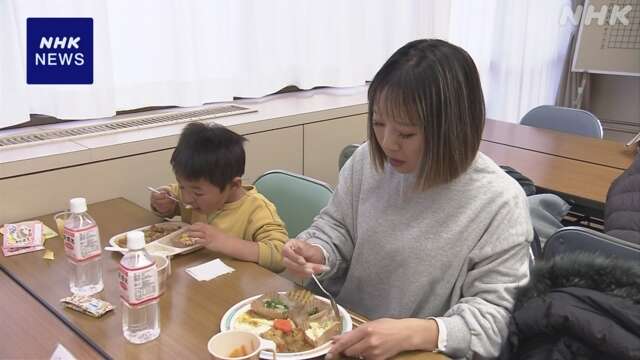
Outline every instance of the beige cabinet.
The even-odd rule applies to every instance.
[[[173,149],[129,156],[121,158],[76,166],[6,179],[0,181],[0,196],[7,213],[2,215],[0,223],[25,219],[34,216],[67,209],[69,199],[75,197],[85,197],[91,203],[118,197],[124,197],[148,209],[149,193],[145,186],[151,186],[155,187],[175,181],[169,162]]]
[[[303,155],[303,145],[302,126],[293,126],[295,127],[273,130],[244,136],[249,140],[245,145],[247,159],[245,170],[244,182],[250,184],[260,175],[269,170],[280,169],[302,174]]]
[[[89,203],[120,197],[126,198],[145,208],[149,207],[149,193],[145,186],[155,187],[176,182],[169,161],[174,149],[165,150],[130,156],[104,161],[0,180],[0,197],[3,203],[0,219],[0,223],[25,219],[35,215],[58,211],[68,208],[68,200],[73,197],[86,197]],[[245,168],[245,182],[250,183],[258,176],[268,170],[281,169],[302,173],[302,125],[245,136],[249,139],[246,144],[247,160]]]
[[[304,175],[321,180],[335,187],[338,179],[338,158],[340,153],[344,146],[354,143],[361,143],[365,141],[367,137],[367,121],[366,114],[361,114],[304,125]]]
[[[57,169],[13,177],[0,180],[0,196],[4,205],[0,210],[0,224],[25,219],[37,215],[66,209],[70,198],[79,196],[86,197],[89,203],[120,197],[124,197],[148,209],[149,194],[145,186],[155,187],[175,181],[169,161],[174,148],[165,149]],[[248,184],[268,170],[281,169],[303,174],[326,182],[335,187],[338,177],[338,156],[343,147],[348,144],[364,142],[366,138],[366,113],[351,116],[329,119],[317,122],[267,130],[246,135],[248,141],[245,146],[247,157],[244,180]]]

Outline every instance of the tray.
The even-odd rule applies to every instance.
[[[145,248],[149,254],[169,257],[175,255],[188,253],[202,248],[202,245],[194,245],[186,247],[181,247],[174,245],[173,240],[178,238],[189,224],[181,222],[175,222],[164,222],[150,225],[130,230],[116,235],[110,238],[109,243],[112,247],[119,248],[126,252],[126,246],[120,246],[122,238],[126,239],[126,234],[127,232],[136,230],[143,231],[154,226],[162,228],[176,228],[176,230],[164,236],[149,242],[146,244]]]

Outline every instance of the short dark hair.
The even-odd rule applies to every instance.
[[[469,167],[478,152],[485,121],[485,105],[479,75],[472,59],[466,51],[445,41],[433,39],[411,41],[394,53],[379,70],[371,82],[368,92],[368,132],[371,156],[378,170],[383,170],[386,157],[374,134],[372,121],[374,111],[380,111],[394,119],[418,127],[424,140],[424,149],[417,171],[417,186],[422,190],[454,180]]]
[[[234,178],[244,176],[245,166],[245,155],[244,144],[246,138],[222,126],[215,124],[208,125],[198,122],[190,123],[183,129],[176,148],[173,153],[170,161],[175,175],[190,180],[198,180],[203,179],[223,190],[231,183]]]

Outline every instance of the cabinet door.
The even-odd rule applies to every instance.
[[[257,133],[245,136],[248,140],[245,146],[247,160],[246,161],[244,183],[251,184],[258,177],[266,171],[277,169],[285,170],[301,174],[303,170],[302,166],[303,162],[302,125],[293,127]]]
[[[149,192],[145,186],[155,187],[176,182],[169,162],[173,149],[148,153],[129,156],[121,158],[76,166],[6,179],[0,181],[0,198],[6,205],[6,213],[0,213],[0,223],[26,219],[37,214],[45,214],[68,209],[70,197],[85,197],[89,203],[120,197],[126,198],[145,208],[149,209]]]
[[[337,183],[339,171],[338,168],[338,158],[341,151],[346,145],[356,143],[361,143],[365,141],[367,137],[367,119],[366,114],[362,114],[352,116],[309,124],[304,125],[304,175],[324,181],[334,187]]]

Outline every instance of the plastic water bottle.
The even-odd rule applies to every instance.
[[[119,280],[123,314],[122,321],[124,337],[130,342],[136,344],[142,344],[157,338],[160,334],[158,275],[155,261],[144,249],[145,243],[144,234],[140,231],[127,232],[127,243],[128,251],[120,261]]]
[[[103,290],[101,259],[101,245],[98,227],[95,221],[87,212],[86,198],[74,198],[70,200],[70,210],[72,214],[64,221],[64,244],[66,253],[70,268],[69,285],[72,293],[82,295],[91,295],[99,292]]]

